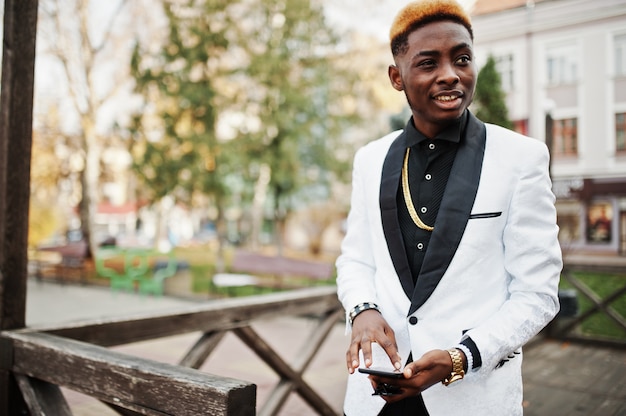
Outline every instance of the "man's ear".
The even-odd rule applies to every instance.
[[[388,74],[392,87],[398,91],[403,91],[404,87],[402,79],[399,68],[395,65],[390,65],[388,69]]]

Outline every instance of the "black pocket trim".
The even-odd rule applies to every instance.
[[[469,217],[469,219],[478,219],[493,218],[498,217],[502,215],[502,212],[493,212],[489,213],[485,213],[471,214]]]

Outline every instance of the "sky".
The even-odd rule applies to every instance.
[[[330,23],[344,26],[349,29],[357,30],[379,38],[383,41],[387,41],[389,28],[396,14],[399,10],[411,1],[405,0],[385,0],[384,2],[379,0],[326,0],[326,7],[327,17]],[[462,5],[467,8],[471,7],[476,0],[458,0]]]
[[[410,2],[410,0],[322,0],[325,5],[326,15],[329,23],[341,29],[361,32],[379,39],[383,43],[388,41],[388,34],[389,28],[395,16],[399,10]],[[41,94],[40,99],[48,95],[55,95],[52,91],[57,89],[60,82],[63,78],[59,68],[55,68],[40,55],[36,67],[36,76],[37,88]],[[120,0],[108,0],[104,2],[97,0],[91,0],[95,13],[101,16],[109,16],[117,6]],[[476,0],[457,0],[468,9]],[[61,110],[66,115],[67,125],[74,125],[76,121],[67,116],[68,112]],[[102,121],[103,125],[109,125],[109,119]],[[95,23],[102,23],[105,19],[97,19]],[[98,33],[100,28],[94,28],[94,33]],[[0,2],[0,12],[4,11]]]

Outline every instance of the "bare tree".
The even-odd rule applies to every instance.
[[[79,184],[81,199],[79,205],[82,235],[89,243],[90,253],[94,253],[97,243],[94,233],[94,219],[97,207],[100,201],[101,159],[102,152],[112,138],[113,126],[120,124],[119,111],[128,102],[132,85],[128,64],[132,50],[132,45],[141,24],[134,20],[132,24],[123,21],[139,14],[133,8],[141,7],[135,1],[131,6],[127,0],[108,1],[70,0],[41,0],[40,7],[39,61],[37,69],[49,83],[45,94],[52,96],[44,100],[47,104],[61,108],[65,119],[73,121],[66,125],[68,139],[66,145],[74,152],[73,156],[82,159]]]

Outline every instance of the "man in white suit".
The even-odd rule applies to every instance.
[[[397,15],[390,32],[393,65],[388,68],[392,87],[405,93],[412,115],[405,128],[361,147],[354,159],[352,200],[342,252],[338,259],[338,295],[347,313],[347,325],[352,337],[346,356],[349,377],[344,407],[346,416],[389,415],[522,415],[521,347],[544,327],[558,312],[558,285],[562,262],[551,182],[548,174],[549,152],[542,142],[476,119],[468,110],[475,90],[476,78],[471,21],[462,7],[452,0],[426,0],[409,4]],[[357,369],[372,367],[401,371],[400,379],[361,374]]]

